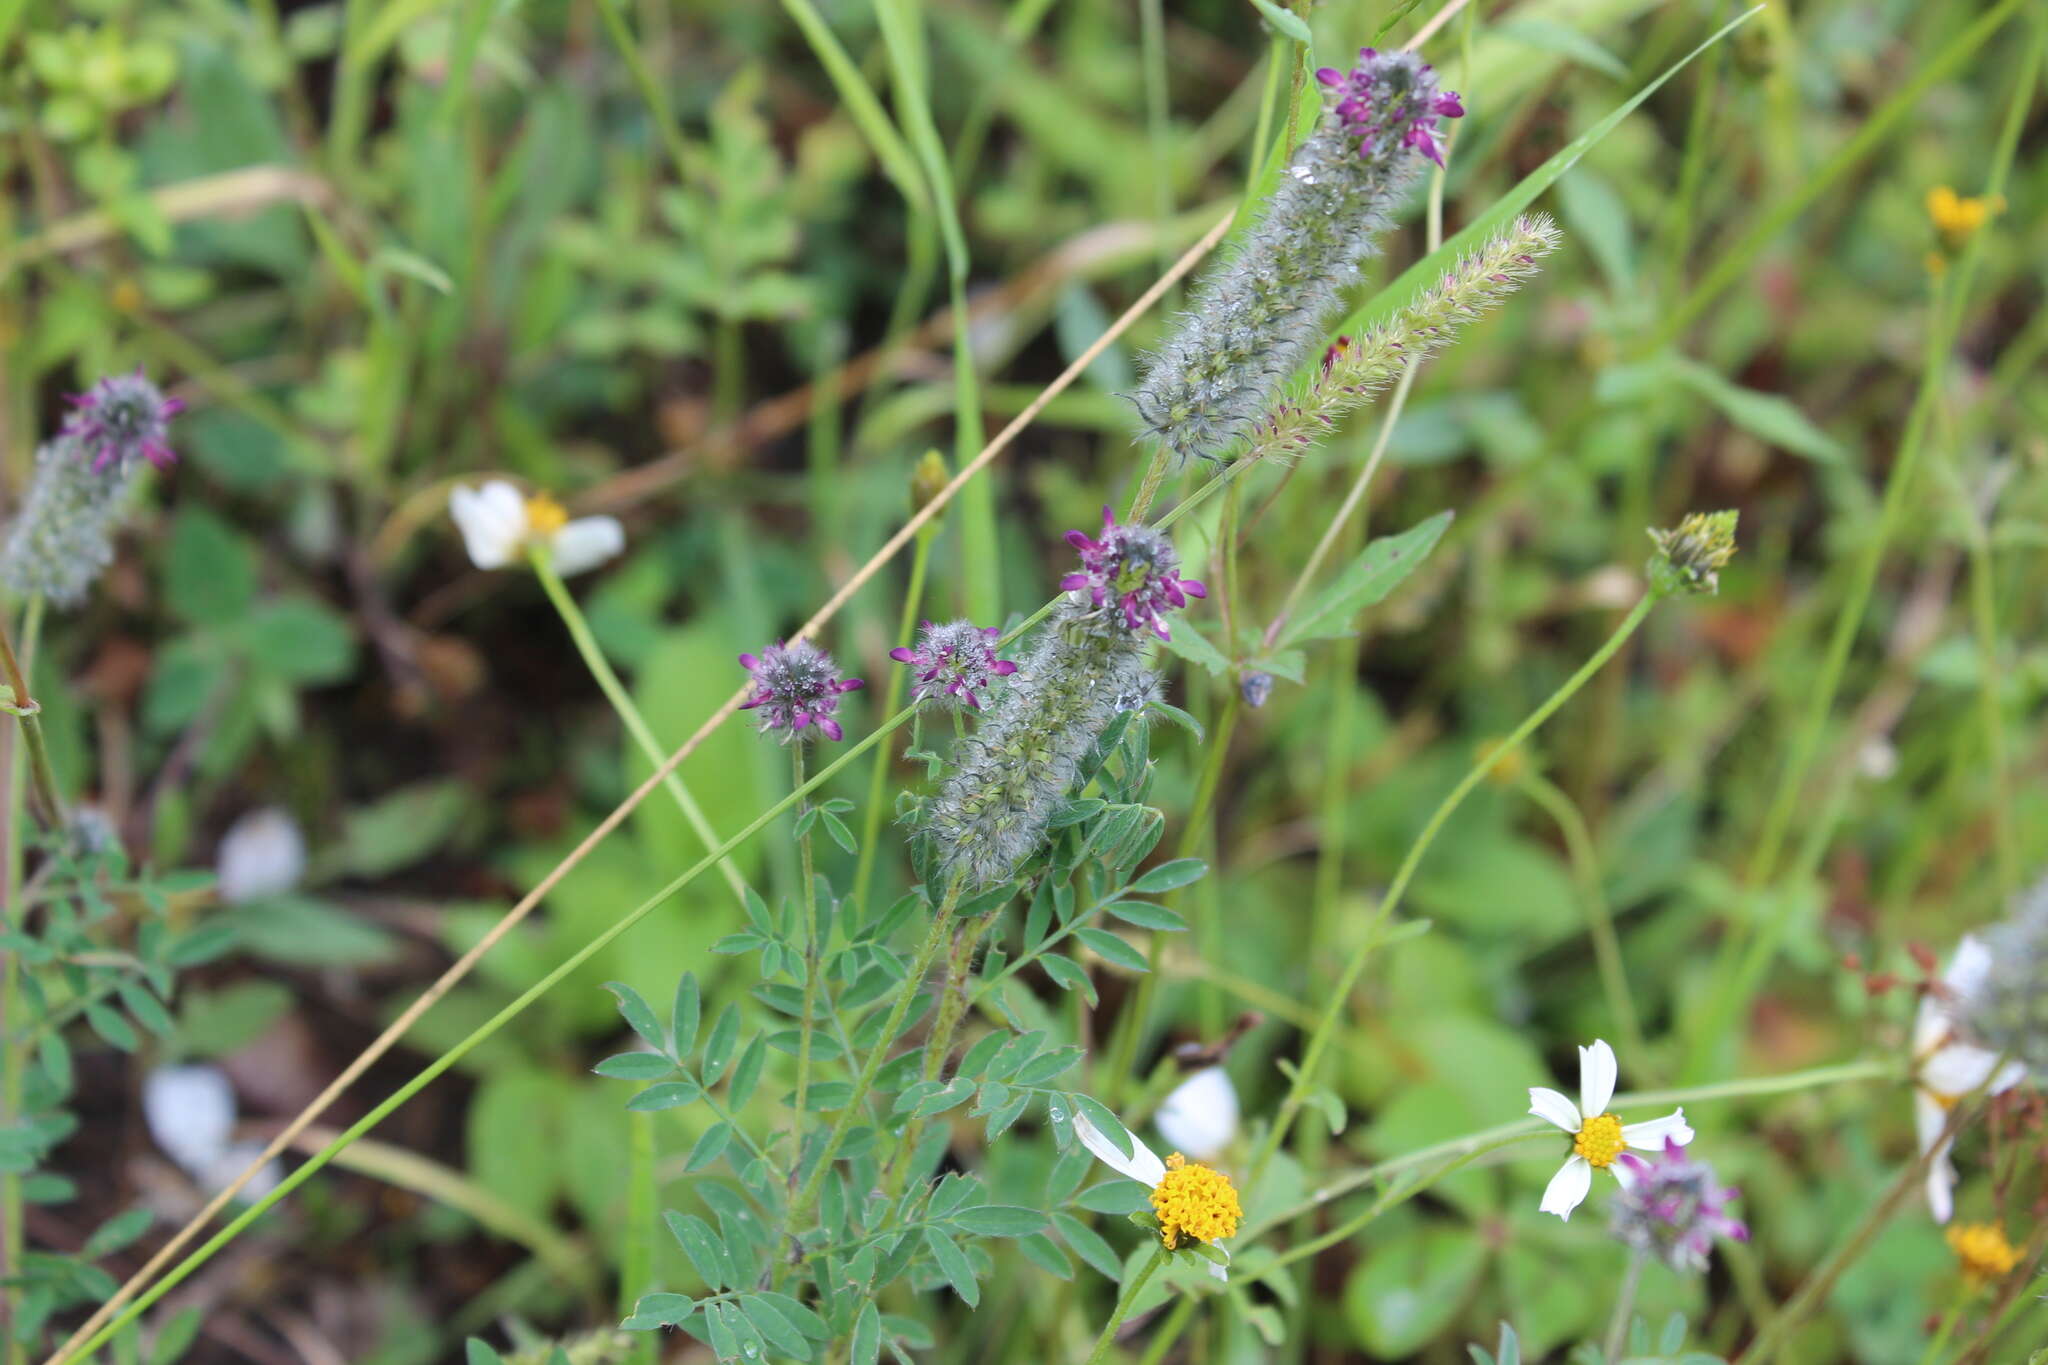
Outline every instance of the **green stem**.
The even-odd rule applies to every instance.
[[[809,806],[800,801],[796,811],[800,832],[798,838],[801,867],[801,881],[798,902],[804,925],[804,962],[805,974],[799,1032],[796,1085],[793,1098],[795,1121],[800,1132],[808,1098],[817,991],[821,955],[816,908],[814,854],[810,829],[803,820]],[[801,794],[805,785],[805,740],[799,739],[790,745],[792,756],[793,790]],[[877,746],[878,753],[887,753],[887,746]]]
[[[563,621],[581,657],[639,750],[658,769],[668,757],[605,657],[580,610],[545,552],[536,551],[530,556],[541,585]],[[719,840],[714,830],[677,770],[672,770],[663,777],[663,784],[706,849],[717,848]],[[744,906],[748,887],[733,861],[721,857],[717,866],[738,901]]]
[[[40,706],[32,697],[26,676],[4,625],[0,625],[0,667],[12,693],[12,714],[16,715],[29,762],[29,773],[39,817],[50,831],[62,829],[64,806],[59,796],[40,720]],[[29,601],[24,620],[24,652],[32,652],[32,640],[39,634],[43,601],[38,594]]]
[[[1604,1358],[1611,1365],[1619,1360],[1646,1260],[1646,1253],[1639,1249],[1632,1253],[1623,1283],[1617,1295],[1604,1342]]]
[[[1118,1328],[1131,1310],[1144,1287],[1165,1262],[1167,1252],[1163,1245],[1158,1247],[1124,1289],[1087,1358],[1087,1365],[1098,1365],[1107,1360]]]
[[[854,883],[853,902],[866,915],[867,901],[883,819],[886,781],[890,765],[891,747],[884,745],[877,749],[870,777],[861,843]],[[897,639],[908,644],[921,609],[935,522],[916,538],[908,584],[899,621]],[[880,710],[892,714],[898,707],[905,685],[905,670],[892,668],[887,675]]]
[[[956,876],[948,887],[927,934],[899,990],[875,1044],[864,1062],[851,1092],[814,1162],[810,1174],[787,1212],[786,1226],[792,1235],[798,1233],[816,1201],[824,1179],[877,1074],[895,1044],[899,1029],[933,962],[947,938],[962,891],[962,879]]]
[[[1320,1064],[1377,940],[1375,932],[1398,906],[1420,862],[1452,813],[1495,765],[1515,750],[1610,660],[1636,630],[1658,600],[1654,593],[1646,593],[1603,645],[1496,748],[1479,761],[1437,807],[1395,874],[1394,878],[1366,926],[1364,938],[1350,958],[1309,1041],[1279,1113],[1252,1161],[1245,1187],[1256,1190],[1260,1175],[1287,1135],[1305,1101]]]
[[[653,1289],[655,1246],[653,1231],[657,1225],[658,1193],[653,1113],[629,1113],[629,1158],[626,1226],[621,1257],[618,1307],[621,1317],[629,1316],[640,1295]],[[657,1342],[653,1333],[639,1334],[629,1358],[638,1365],[657,1365]]]
[[[968,983],[977,944],[1000,917],[1005,906],[998,904],[956,930],[948,957],[936,1019],[926,1042],[922,1078],[928,1081],[937,1079],[951,1050],[953,1039],[970,1003]],[[891,1199],[900,1193],[908,1172],[908,1162],[929,1119],[913,1115],[897,1139],[879,1184]]]
[[[1579,888],[1607,1003],[1631,1056],[1641,1059],[1649,1055],[1623,962],[1609,907],[1604,894],[1598,855],[1584,817],[1563,789],[1531,770],[1520,777],[1521,789],[1550,816],[1560,829]]]
[[[30,1031],[16,1027],[12,1015],[19,994],[22,969],[21,953],[7,952],[0,970],[0,1123],[12,1124],[21,1114]],[[5,926],[16,934],[27,932],[28,910],[23,898],[23,850],[22,823],[25,804],[20,747],[11,747],[6,775]],[[0,1173],[0,1280],[6,1283],[4,1294],[8,1322],[15,1322],[21,1288],[11,1280],[21,1264],[26,1249],[24,1208],[19,1172]],[[25,612],[22,631],[22,651],[32,671],[44,605],[40,595],[31,598]],[[27,1347],[9,1331],[6,1358],[9,1365],[23,1365]],[[25,682],[14,700],[26,700]]]
[[[1539,1119],[1526,1118],[1447,1140],[1345,1173],[1289,1208],[1274,1212],[1240,1230],[1239,1240],[1246,1243],[1267,1231],[1311,1212],[1359,1188],[1446,1157],[1475,1157],[1511,1143],[1555,1135],[1556,1129]],[[1763,1097],[1861,1081],[1899,1078],[1899,1064],[1893,1058],[1863,1060],[1773,1076],[1673,1089],[1617,1094],[1611,1106],[1615,1111]]]
[[[1109,1052],[1109,1060],[1098,1082],[1104,1103],[1116,1108],[1129,1085],[1136,1086],[1134,1071],[1144,1028],[1150,1014],[1161,971],[1161,958],[1165,935],[1154,930],[1148,955],[1151,970],[1140,976],[1132,999],[1121,1013]],[[1238,689],[1229,687],[1220,716],[1213,727],[1198,784],[1174,854],[1176,859],[1192,857],[1203,842],[1241,703]],[[1171,908],[1178,894],[1161,896],[1161,903]]]
[[[1153,1339],[1138,1365],[1159,1365],[1185,1330],[1194,1313],[1196,1301],[1193,1297],[1183,1296],[1177,1300],[1173,1308],[1156,1331]]]
[[[1922,1355],[1919,1365],[1936,1365],[1942,1358],[1946,1347],[1972,1296],[1967,1290],[1957,1297],[1942,1319]]]
[[[598,0],[598,7],[607,30],[627,65],[638,90],[653,116],[656,127],[680,180],[688,182],[696,162],[665,95],[644,58],[639,45],[628,28],[615,0]]]

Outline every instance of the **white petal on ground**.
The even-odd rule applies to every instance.
[[[1592,1178],[1592,1167],[1582,1156],[1570,1156],[1545,1188],[1539,1211],[1557,1214],[1562,1219],[1568,1219],[1570,1214],[1586,1197],[1590,1189]]]
[[[1149,1187],[1156,1187],[1165,1174],[1166,1169],[1162,1160],[1134,1134],[1130,1134],[1132,1149],[1131,1156],[1124,1156],[1112,1141],[1085,1117],[1077,1113],[1072,1120],[1076,1135],[1088,1151],[1114,1170]]]
[[[596,567],[622,552],[625,542],[623,527],[617,519],[607,516],[581,518],[567,523],[553,537],[551,543],[556,571],[563,576],[574,575]]]
[[[1530,1087],[1531,1108],[1529,1112],[1552,1123],[1568,1133],[1577,1134],[1582,1126],[1582,1115],[1570,1099],[1558,1091],[1544,1087]]]
[[[1684,1119],[1683,1111],[1680,1107],[1670,1115],[1623,1126],[1622,1137],[1627,1146],[1641,1150],[1662,1152],[1667,1139],[1675,1140],[1680,1146],[1688,1145],[1694,1139],[1694,1131]]]
[[[1170,1092],[1154,1116],[1154,1124],[1169,1146],[1198,1161],[1209,1161],[1226,1148],[1236,1135],[1240,1117],[1239,1098],[1225,1068],[1213,1065],[1193,1073]]]
[[[207,1065],[163,1067],[151,1072],[144,1081],[142,1099],[145,1121],[155,1143],[195,1179],[217,1161],[227,1146],[235,1122],[236,1102],[230,1080],[219,1068]]]
[[[1581,1072],[1581,1113],[1588,1118],[1606,1113],[1614,1092],[1619,1069],[1612,1048],[1603,1040],[1596,1040],[1592,1046],[1580,1048]]]
[[[226,902],[237,903],[282,894],[298,885],[306,868],[306,844],[298,825],[285,810],[273,807],[247,812],[230,827],[219,846],[216,861],[218,895]]]
[[[1926,1192],[1931,1214],[1937,1224],[1946,1224],[1953,1213],[1953,1188],[1957,1181],[1956,1171],[1948,1156],[1950,1143],[1941,1137],[1947,1121],[1947,1109],[1925,1091],[1915,1089],[1914,1098],[1914,1114],[1919,1150],[1924,1153],[1931,1148],[1935,1149],[1926,1174]]]
[[[478,490],[459,485],[450,495],[450,512],[464,538],[469,556],[477,568],[489,570],[503,567],[517,558],[528,528],[525,501],[515,486],[503,480],[490,480]]]

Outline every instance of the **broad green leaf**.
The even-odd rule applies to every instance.
[[[1351,632],[1356,613],[1384,599],[1428,557],[1454,516],[1448,509],[1395,536],[1377,538],[1329,584],[1305,603],[1284,628],[1279,641],[1283,645],[1319,638],[1334,638]]]

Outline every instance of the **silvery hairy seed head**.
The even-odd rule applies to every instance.
[[[1988,1050],[2023,1063],[2037,1078],[2048,1078],[2048,879],[2044,879],[2021,896],[2009,918],[1982,931],[1980,936],[1989,953],[1990,964],[1982,979],[1952,1004],[1952,1015],[1967,1033]]]
[[[1117,714],[1149,699],[1154,679],[1145,657],[1144,637],[1116,622],[1110,629],[1103,613],[1066,598],[1034,638],[1009,682],[989,706],[977,727],[954,744],[949,774],[925,811],[924,824],[944,884],[960,876],[968,894],[1006,881],[1046,843],[1051,820],[1106,726]]]
[[[1349,72],[1318,71],[1325,109],[1316,129],[1296,150],[1259,218],[1231,258],[1204,278],[1176,330],[1153,357],[1143,382],[1132,397],[1145,428],[1179,458],[1220,459],[1255,430],[1282,385],[1317,349],[1399,202],[1427,160],[1442,163],[1439,120],[1464,114],[1457,95],[1441,90],[1431,66],[1411,54],[1365,49]]]
[[[61,436],[38,449],[34,476],[0,555],[0,577],[17,596],[40,595],[57,607],[77,605],[113,558],[113,539],[132,484],[134,463],[121,461],[98,473],[90,457],[72,437]]]

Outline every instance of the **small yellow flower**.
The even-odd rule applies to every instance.
[[[1485,775],[1490,782],[1505,787],[1514,787],[1528,771],[1527,751],[1519,746],[1495,757],[1501,748],[1502,740],[1490,739],[1481,742],[1477,747],[1476,757],[1482,762],[1494,760]]]
[[[1999,196],[1967,197],[1958,195],[1951,187],[1944,185],[1931,190],[1926,197],[1926,209],[1931,222],[1950,251],[1958,249],[1993,217],[2005,209],[2005,201]]]
[[[1986,1283],[1997,1281],[2011,1272],[2018,1263],[2019,1254],[2007,1239],[2002,1227],[1997,1223],[1957,1224],[1947,1230],[1946,1238],[1966,1277],[1975,1282]]]
[[[1228,1176],[1206,1165],[1188,1163],[1181,1154],[1175,1153],[1166,1158],[1166,1171],[1152,1191],[1151,1202],[1160,1220],[1162,1241],[1168,1250],[1176,1249],[1182,1236],[1197,1242],[1212,1243],[1234,1234],[1243,1215],[1238,1196]]]

